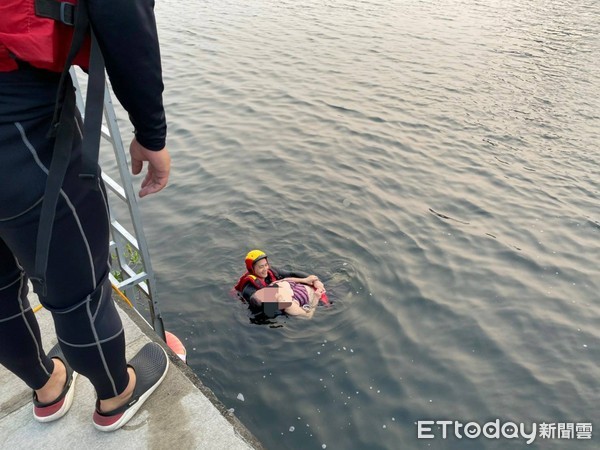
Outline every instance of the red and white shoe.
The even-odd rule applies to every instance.
[[[33,418],[39,422],[50,422],[61,418],[67,413],[71,406],[73,401],[75,388],[75,383],[78,373],[74,371],[67,362],[58,343],[48,353],[49,358],[56,358],[61,360],[65,367],[67,372],[67,379],[64,387],[57,399],[49,403],[40,403],[34,390],[33,395]]]

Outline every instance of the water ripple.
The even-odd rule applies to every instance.
[[[163,194],[141,201],[166,324],[186,340],[191,367],[269,448],[379,448],[418,448],[414,423],[423,418],[444,419],[572,422],[592,420],[598,403],[600,358],[598,240],[600,230],[597,140],[600,136],[600,50],[596,33],[600,12],[595,2],[556,2],[467,0],[447,2],[345,0],[336,2],[195,2],[164,0],[156,5],[163,49],[166,104],[173,164],[171,184]],[[243,257],[250,248],[266,249],[273,264],[317,273],[324,280],[334,307],[320,307],[311,322],[280,317],[262,327],[251,323],[247,309],[229,291],[243,269]],[[512,442],[436,440],[430,442],[433,448],[503,448]],[[114,163],[105,155],[104,171],[114,171]],[[128,115],[117,111],[123,125]]]

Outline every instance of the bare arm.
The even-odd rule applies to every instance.
[[[310,319],[313,317],[318,301],[319,297],[316,293],[311,296],[309,308],[305,309],[305,308],[299,306],[298,302],[291,302],[292,304],[284,310],[287,314],[295,316],[301,318]]]
[[[319,296],[326,292],[323,284],[316,275],[310,275],[304,278],[287,277],[280,281],[290,281],[300,283],[314,287],[316,291]]]
[[[292,305],[288,307],[284,310],[287,314],[301,318],[305,318],[310,319],[314,314],[314,308],[310,308],[309,310],[306,310],[298,305],[296,302],[292,302]]]

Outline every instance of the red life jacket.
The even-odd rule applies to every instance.
[[[19,69],[15,59],[27,62],[35,67],[61,73],[65,65],[73,35],[74,27],[48,17],[42,17],[36,14],[35,5],[36,0],[1,0],[0,5],[0,72],[6,72]],[[74,60],[74,64],[87,68],[89,60],[90,48],[90,41],[88,37]],[[74,11],[70,5],[75,5],[78,0],[64,0],[59,5],[62,11]]]
[[[258,289],[266,287],[267,283],[263,280],[257,277],[249,272],[247,272],[241,276],[234,288],[241,293],[246,284],[250,282],[252,284]],[[267,277],[271,276],[270,277],[273,282],[277,279],[274,273],[271,269],[268,269],[268,273]]]

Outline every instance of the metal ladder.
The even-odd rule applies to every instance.
[[[116,262],[120,271],[122,280],[118,280],[111,272],[109,275],[110,281],[131,300],[135,299],[136,291],[147,299],[151,325],[159,336],[165,341],[165,332],[157,295],[155,274],[152,268],[147,242],[143,230],[142,220],[133,186],[128,164],[108,85],[105,85],[104,100],[104,121],[101,134],[113,147],[114,152],[120,177],[120,184],[103,171],[102,178],[108,190],[127,205],[131,221],[133,232],[128,231],[126,227],[116,219],[114,209],[109,201],[111,238],[110,247],[111,254],[116,255]],[[76,91],[77,106],[82,115],[85,110],[83,97],[76,70],[72,67],[70,71]],[[131,266],[130,261],[132,249],[140,255],[141,271],[136,272]],[[134,306],[136,301],[131,301]]]

